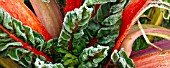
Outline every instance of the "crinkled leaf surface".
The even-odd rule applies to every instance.
[[[112,53],[111,57],[113,64],[114,68],[135,68],[135,66],[133,60],[129,58],[128,57],[122,48],[119,52],[116,50],[115,49],[113,53]]]
[[[100,62],[109,54],[107,53],[109,49],[109,46],[102,46],[98,45],[97,47],[93,47],[85,48],[81,54],[80,53],[79,60],[81,61],[81,65],[80,63],[79,68],[88,68],[97,67],[99,62]],[[91,56],[92,60],[89,59]]]
[[[44,63],[46,62],[39,60],[41,59],[36,58],[35,64],[34,62],[36,68],[64,68],[64,66],[60,63],[54,63],[56,64],[48,63]]]
[[[0,39],[1,43],[0,44],[0,51],[11,58],[12,59],[19,62],[22,65],[26,67],[32,66],[32,65],[35,60],[35,58],[38,58],[42,60],[43,61],[52,61],[52,54],[53,54],[50,49],[54,44],[53,43],[57,41],[57,39],[53,39],[46,42],[45,41],[42,35],[36,32],[29,27],[27,26],[23,26],[21,22],[13,18],[6,12],[1,8],[0,9]]]
[[[63,67],[81,67],[88,67],[86,68],[92,67],[96,67],[99,65],[104,65],[103,60],[109,61],[106,57],[108,57],[109,51],[111,51],[112,50],[108,49],[113,47],[115,43],[115,39],[117,38],[119,32],[118,30],[121,23],[121,17],[124,6],[126,0],[85,0],[83,4],[80,8],[77,8],[72,11],[67,13],[64,19],[63,25],[59,38],[50,40],[47,42],[45,42],[42,36],[36,32],[32,30],[27,26],[23,26],[22,23],[15,19],[9,16],[10,15],[2,10],[1,11],[0,15],[1,15],[0,19],[1,27],[0,33],[2,43],[0,45],[4,45],[0,47],[1,51],[4,51],[9,57],[27,67],[27,66],[31,66],[32,62],[35,62],[35,66],[38,67],[58,66],[62,68]],[[93,17],[90,16],[93,12],[93,6],[96,4],[101,4],[100,8],[97,10],[97,14]],[[57,64],[52,64],[48,62],[46,62],[47,56],[51,58]],[[26,45],[32,45],[28,47],[34,48],[32,49],[34,50],[29,49]],[[126,59],[128,57],[122,57],[122,59]],[[10,36],[14,35],[17,39]],[[38,52],[37,54],[35,53]],[[119,60],[122,61],[124,60]]]

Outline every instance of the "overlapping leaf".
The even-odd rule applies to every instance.
[[[58,40],[58,49],[56,50],[57,52],[65,54],[63,57],[68,58],[70,58],[65,55],[70,54],[68,55],[72,54],[71,56],[75,58],[77,61],[77,57],[74,56],[79,56],[82,52],[83,50],[88,49],[87,47],[92,46],[97,47],[98,44],[107,46],[111,46],[113,47],[115,40],[118,35],[119,31],[118,33],[119,26],[121,23],[121,16],[125,2],[127,1],[123,0],[116,0],[118,1],[112,0],[113,1],[108,0],[90,1],[86,0],[88,1],[84,1],[84,4],[78,9],[74,9],[76,10],[67,13],[64,20],[63,25],[63,27],[60,36]],[[96,16],[93,18],[91,18],[92,10],[91,5],[95,5],[96,4],[102,4],[102,5],[99,9]],[[98,65],[96,64],[100,62],[95,62],[85,61],[89,63],[84,63],[86,62],[80,64],[80,68],[82,66],[90,63],[93,64]],[[80,62],[75,61],[76,64],[70,64],[72,63],[66,64],[63,65],[65,66],[76,65],[80,63]],[[72,60],[72,62],[74,62],[73,58],[62,61],[65,63],[68,60]],[[112,4],[108,2],[116,2]],[[106,56],[102,58],[103,60]],[[62,58],[62,56],[58,57],[61,58]],[[69,49],[70,47],[71,45],[71,49]],[[94,44],[91,44],[92,43]]]
[[[98,62],[99,64],[108,54],[109,46],[102,46],[98,45],[96,48],[94,47],[85,48],[81,54],[80,53],[79,60],[81,61],[81,65],[80,63],[79,68],[88,68],[97,67],[98,66]],[[89,59],[91,56],[92,60]]]
[[[29,28],[30,27],[24,26],[18,21],[11,17],[6,13],[2,10],[1,9],[2,13],[0,13],[0,21],[1,25],[11,33],[9,34],[13,34],[24,42],[25,42],[30,45],[38,51],[45,53],[49,56],[53,58],[53,59],[57,64],[44,63],[45,59],[46,61],[45,57],[37,55],[33,52],[27,48],[28,49],[24,49],[24,46],[22,42],[15,41],[17,40],[12,38],[11,37],[11,36],[2,30],[0,30],[0,35],[2,39],[0,42],[2,41],[1,51],[7,52],[5,53],[14,60],[19,61],[22,65],[29,66],[36,60],[37,66],[37,67],[41,67],[45,66],[46,67],[51,66],[68,67],[96,67],[106,58],[108,54],[109,48],[113,47],[115,40],[118,35],[118,30],[121,23],[121,16],[124,5],[126,1],[127,0],[85,0],[83,5],[79,8],[77,8],[73,11],[67,13],[64,19],[63,26],[59,37],[58,40],[54,39],[47,42],[45,42],[42,36]],[[93,10],[92,6],[96,4],[102,4],[98,11],[97,10],[97,15],[93,18],[91,18],[91,13],[92,15]],[[51,52],[51,51],[55,51],[56,52]]]
[[[1,8],[0,9],[0,43],[0,51],[4,53],[12,59],[19,62],[21,64],[26,67],[30,66],[33,64],[31,63],[35,61],[35,58],[38,58],[44,61],[47,59],[48,55],[52,55],[52,53],[50,49],[50,47],[54,45],[53,43],[57,41],[56,39],[45,42],[43,36],[34,31],[29,27],[27,26],[23,26],[21,22],[13,18],[6,12]],[[49,58],[51,58],[50,56]],[[44,56],[45,55],[47,56]]]
[[[114,68],[135,68],[135,66],[132,59],[128,58],[126,54],[122,48],[119,52],[116,50],[114,50],[114,51],[111,56],[111,57],[113,64]]]
[[[72,37],[71,38],[72,34],[73,34],[75,38],[79,38],[84,34],[83,30],[86,28],[88,21],[90,18],[92,12],[92,8],[88,8],[87,6],[81,6],[80,9],[76,9],[73,11],[67,13],[65,18],[64,19],[63,28],[62,28],[58,41],[59,39],[58,44],[58,46],[60,46],[67,50],[68,50],[68,46],[69,42]],[[77,26],[79,30],[76,31],[79,33],[74,33],[74,28]],[[79,28],[80,27],[82,28]]]
[[[111,0],[113,1],[108,0],[90,1],[88,1],[88,0],[84,2],[83,6],[82,6],[78,9],[76,9],[73,11],[67,13],[65,18],[64,21],[63,26],[59,39],[58,43],[59,45],[57,46],[60,46],[66,50],[68,50],[70,44],[72,46],[72,50],[74,54],[76,54],[83,49],[90,43],[91,39],[95,38],[95,36],[99,37],[100,38],[99,43],[104,44],[109,44],[113,46],[114,44],[115,39],[118,35],[118,30],[120,23],[121,14],[125,3],[127,1],[123,0],[119,1]],[[102,3],[100,4],[107,3],[108,2],[119,2],[118,4],[110,5],[105,4],[98,10],[98,14],[94,17],[96,18],[90,20],[90,19],[92,12],[92,8],[88,7],[88,5],[97,4]],[[103,13],[108,10],[106,9],[111,10],[107,12],[109,13]],[[72,41],[72,43],[71,44],[68,42]]]

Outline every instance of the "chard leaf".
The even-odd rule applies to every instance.
[[[119,52],[116,50],[115,49],[111,56],[112,61],[114,66],[114,68],[135,68],[135,66],[133,60],[127,57],[127,56],[123,49],[122,48]]]
[[[109,47],[107,46],[102,46],[98,45],[97,47],[93,47],[85,48],[81,54],[80,53],[79,60],[81,61],[81,65],[80,63],[79,68],[88,68],[97,67],[99,62],[100,62],[108,55],[107,51],[108,53]],[[92,58],[92,60],[88,59],[91,58]]]
[[[98,40],[99,41],[95,42],[101,45],[104,45],[113,47],[115,43],[115,39],[116,39],[119,33],[119,27],[121,23],[121,17],[124,5],[126,1],[127,0],[119,0],[121,1],[116,1],[116,4],[111,5],[111,3],[102,4],[98,10],[96,16],[90,20],[92,20],[93,21],[89,22],[89,24],[86,30],[88,33],[89,40],[90,39],[94,39],[97,35]],[[94,27],[98,27],[94,29],[93,29]],[[120,8],[115,8],[115,7],[119,7]]]
[[[64,67],[75,67],[77,66],[81,68],[82,67],[96,67],[107,57],[109,48],[113,47],[114,43],[115,45],[115,40],[118,35],[119,31],[118,30],[121,23],[121,16],[123,9],[126,0],[93,0],[95,1],[89,0],[85,0],[83,5],[79,8],[67,13],[64,19],[63,25],[59,38],[50,40],[47,42],[45,42],[43,36],[34,31],[30,28],[27,26],[23,26],[21,22],[9,16],[10,15],[2,10],[0,10],[0,17],[0,23],[2,27],[0,27],[0,35],[2,39],[7,39],[6,42],[0,44],[1,45],[6,45],[1,49],[4,49],[0,51],[4,52],[12,59],[19,62],[21,64],[26,67],[31,67],[33,63],[36,67],[50,66],[54,66],[54,67],[59,65],[61,68]],[[93,11],[92,5],[96,5],[94,4],[102,4],[98,11],[97,10],[97,14],[94,18],[90,18]],[[52,64],[48,62],[49,58],[49,57],[53,59],[56,63],[57,64]],[[15,43],[16,42],[19,44],[15,45],[8,45],[11,43]],[[36,60],[36,63],[34,63],[33,62]],[[112,3],[109,2],[114,2]],[[6,23],[3,22],[8,22]],[[104,45],[102,46],[99,45]]]
[[[37,58],[35,62],[36,63],[34,63],[36,68],[64,68],[64,66],[60,63],[54,63],[56,64],[49,63],[45,63],[45,62],[40,60],[40,59]]]
[[[87,6],[82,6],[78,9],[74,9],[76,10],[67,13],[65,18],[64,19],[63,27],[62,29],[58,40],[59,40],[58,42],[58,46],[60,46],[67,50],[68,50],[68,46],[69,42],[72,37],[70,36],[73,36],[74,30],[75,26],[80,27],[77,29],[77,33],[74,34],[75,37],[76,35],[76,39],[77,38],[81,37],[84,33],[83,30],[85,29],[89,19],[90,19],[91,14],[92,12],[92,8],[88,8]]]
[[[21,22],[17,20],[12,17],[6,12],[1,8],[0,9],[0,41],[3,43],[0,43],[0,52],[5,54],[5,56],[9,56],[12,60],[14,60],[18,62],[22,65],[26,67],[28,67],[32,66],[35,59],[36,58],[38,58],[42,60],[43,61],[51,61],[52,56],[53,54],[51,50],[52,46],[54,46],[54,43],[58,43],[55,41],[59,41],[56,39],[52,39],[47,42],[46,43],[42,35],[36,32],[29,27],[27,26],[23,26]]]
[[[84,3],[78,10],[76,7],[76,9],[72,11],[67,13],[64,19],[63,26],[58,41],[56,52],[61,54],[57,58],[61,58],[64,66],[67,67],[71,67],[75,66],[84,67],[84,65],[87,65],[89,67],[94,67],[98,66],[98,63],[102,61],[106,56],[100,59],[94,59],[94,61],[90,61],[88,57],[87,60],[84,61],[86,62],[81,63],[80,59],[78,59],[79,61],[77,62],[77,57],[75,56],[79,56],[83,53],[81,52],[86,49],[86,47],[94,46],[94,48],[98,46],[96,45],[101,45],[113,47],[115,43],[115,39],[117,38],[119,32],[118,30],[121,23],[121,16],[125,2],[127,1],[125,0],[116,0],[114,4],[108,3],[113,1],[103,0],[98,0],[101,2],[98,2],[94,1],[93,4],[87,4],[88,1],[84,1]],[[91,18],[91,15],[93,11],[93,8],[91,8],[91,5],[94,5],[99,3],[102,4],[98,11],[97,10],[97,15],[93,18]],[[58,60],[60,59],[56,59]],[[117,8],[118,7],[120,8]],[[110,11],[107,11],[108,10]]]

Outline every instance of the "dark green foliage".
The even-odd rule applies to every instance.
[[[136,41],[135,39],[135,43],[134,41],[132,49],[135,51],[143,50],[144,49],[148,48],[148,45],[143,37],[141,36],[142,37],[138,37]]]

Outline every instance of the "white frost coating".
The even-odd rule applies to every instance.
[[[122,51],[124,51],[124,48],[121,48]]]
[[[101,4],[111,2],[116,2],[118,0],[85,0],[84,4],[82,5],[88,5]]]
[[[68,43],[68,42],[71,38],[70,34],[73,32],[74,27],[76,24],[77,23],[80,22],[79,26],[85,26],[88,22],[91,16],[93,9],[94,8],[89,8],[85,5],[81,6],[78,10],[78,8],[74,9],[74,10],[67,13],[65,19],[64,17],[64,21],[63,25],[65,26],[63,26],[60,34],[58,43],[62,42],[63,40],[68,41],[64,43]],[[79,35],[75,37],[78,38],[80,37],[78,36],[82,36],[84,34],[83,31],[79,34],[76,35]],[[82,19],[84,20],[84,19],[88,21],[82,22],[79,21],[81,21]],[[68,37],[69,38],[64,38],[64,35],[67,35]],[[59,46],[61,46],[60,43]],[[65,44],[64,46],[66,46]],[[84,14],[86,15],[83,15]]]
[[[122,68],[135,68],[135,66],[133,62],[134,61],[127,57],[127,56],[124,51],[124,47],[123,49],[122,47],[118,53],[118,50],[114,50],[114,51],[111,55],[111,59],[114,65],[120,65]],[[132,62],[132,63],[131,64],[131,62]],[[122,66],[123,66],[124,67],[122,67]]]
[[[108,55],[107,51],[109,50],[109,46],[102,46],[98,45],[97,48],[95,48],[92,46],[83,50],[83,53],[86,53],[82,55],[84,56],[82,56],[82,60],[88,60],[86,58],[89,56],[93,56],[97,53],[103,51],[101,50],[105,49],[103,53],[105,53],[102,55],[107,56]],[[87,53],[87,51],[88,51],[88,52]]]
[[[114,50],[112,54],[111,53],[111,58],[113,61],[113,57],[112,56],[117,53],[118,53],[118,50]]]
[[[92,46],[84,49],[79,58],[80,62],[81,60],[81,65],[78,66],[81,67],[86,68],[97,67],[98,65],[98,63],[102,61],[108,54],[107,51],[108,53],[109,47],[110,46],[103,46],[97,45],[97,47],[94,47]],[[89,57],[92,57],[97,54],[100,53],[98,57],[94,57],[92,61],[89,61]]]
[[[36,60],[34,64],[35,64],[36,68],[64,68],[64,67],[61,63],[51,64],[52,63],[47,64],[43,61],[39,60],[41,59],[36,58]]]
[[[119,61],[122,65],[124,67],[122,68],[126,68],[127,64],[125,59],[121,57],[120,56]]]
[[[108,55],[107,51],[109,50],[109,46],[102,46],[98,45],[97,48],[103,49],[107,49],[104,51],[104,55],[107,56]]]
[[[27,53],[30,52],[24,49],[17,49],[13,51],[15,52],[11,55],[12,54],[7,54],[12,60],[19,61],[20,60],[19,56],[16,56],[20,53],[17,52],[20,51],[23,53]]]
[[[42,2],[49,3],[51,1],[49,0],[42,0]]]
[[[2,45],[4,46],[0,48],[0,51],[2,51],[6,49],[7,47],[12,46],[23,46],[21,42],[13,42],[11,43],[7,43],[6,45]]]
[[[87,6],[84,6],[80,7],[81,9],[85,8],[87,13],[88,11],[89,13],[87,14],[92,14],[93,8],[88,8]],[[84,15],[83,19],[89,18],[90,20],[90,17],[88,17],[92,15]],[[89,22],[87,20],[86,23],[82,24],[79,24],[79,26],[83,26],[87,23]],[[79,15],[79,17],[80,17],[80,16]],[[82,17],[82,16],[81,15],[81,17]]]
[[[80,20],[82,19],[82,13],[83,13],[82,7],[80,7],[80,9],[77,9],[77,8],[74,10],[77,15],[77,19]],[[80,10],[81,9],[81,10]]]
[[[150,7],[155,7],[162,8],[168,10],[169,13],[170,11],[170,4],[165,2],[160,1],[156,2],[158,1],[153,1],[150,5]],[[165,17],[163,13],[163,18],[167,20],[168,18],[169,20],[170,14],[168,14],[168,17]]]
[[[41,59],[36,58],[36,62],[34,63],[35,65],[44,64],[44,61],[39,60]]]

